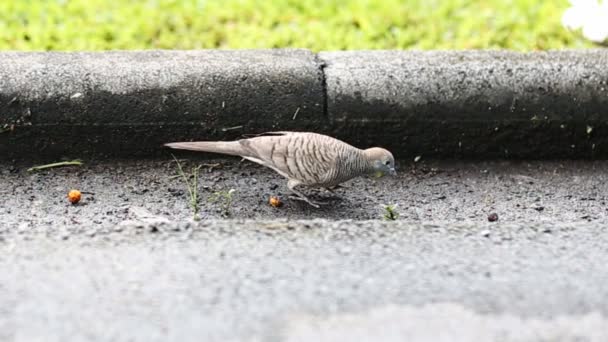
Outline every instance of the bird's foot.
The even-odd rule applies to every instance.
[[[336,194],[335,189],[337,188],[333,187],[325,187],[324,190],[328,192],[330,192],[330,193],[335,195]]]
[[[342,184],[338,184],[336,185],[331,188],[335,189],[333,190],[341,188],[344,189],[350,189],[351,187],[352,186]]]
[[[307,203],[312,206],[318,209],[321,205],[325,205],[329,204],[328,202],[314,201],[311,200],[305,197],[295,196],[289,196],[289,199],[294,200],[302,201]]]
[[[351,187],[340,184],[337,185],[329,187],[324,187],[323,189],[335,196],[336,198],[341,199],[342,199],[341,197],[336,191],[340,189],[348,189]]]
[[[327,192],[331,193],[331,199],[339,200],[343,200],[344,198],[339,194],[335,191],[335,188],[324,188]]]

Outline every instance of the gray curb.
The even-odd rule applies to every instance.
[[[396,51],[358,52],[326,52],[319,55],[326,64],[325,70],[327,86],[328,108],[335,132],[347,132],[365,146],[379,139],[386,145],[404,155],[424,154],[445,157],[493,158],[512,157],[519,158],[598,157],[607,155],[608,119],[608,50],[534,53],[494,52],[471,51],[467,52],[400,52]]]
[[[246,133],[280,129],[296,129],[319,130],[319,126],[324,124],[324,95],[321,69],[315,55],[306,50],[213,51],[169,51],[82,53],[5,53],[0,56],[0,127],[14,125],[14,131],[1,134],[0,155],[28,154],[42,152],[46,155],[79,155],[92,152],[120,156],[143,156],[167,151],[160,147],[163,143],[177,139],[205,138],[212,139],[234,138]]]
[[[471,51],[462,52],[357,51],[312,53],[306,50],[229,50],[81,53],[0,53],[0,158],[38,155],[48,157],[94,155],[113,156],[149,156],[167,153],[159,146],[166,141],[200,139],[230,139],[271,130],[307,130],[328,133],[361,147],[377,145],[389,148],[399,157],[415,156],[461,158],[602,158],[608,155],[608,50],[594,50],[528,53]]]

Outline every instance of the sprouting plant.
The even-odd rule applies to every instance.
[[[397,205],[384,205],[383,208],[384,210],[383,215],[383,219],[388,221],[392,221],[396,220],[399,216],[399,214],[396,210]]]
[[[235,193],[235,189],[231,189],[227,191],[223,190],[214,192],[212,196],[209,199],[210,202],[219,203],[223,217],[227,217],[231,216],[231,209],[233,201],[233,194]]]
[[[202,165],[197,166],[192,168],[192,171],[190,177],[186,175],[179,161],[172,155],[177,165],[178,169],[178,175],[182,177],[186,184],[189,194],[189,198],[190,206],[192,210],[193,214],[193,218],[196,222],[201,218],[198,216],[199,210],[198,183],[198,177],[199,171]],[[188,179],[192,177],[192,180]]]

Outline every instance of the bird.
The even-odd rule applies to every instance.
[[[394,157],[388,150],[380,147],[373,147],[365,149],[360,149],[340,140],[327,135],[311,132],[276,131],[263,133],[259,135],[232,141],[208,141],[174,142],[164,144],[167,148],[214,153],[236,156],[260,164],[273,170],[287,179],[287,187],[294,195],[289,198],[303,201],[316,208],[325,203],[312,201],[297,188],[302,187],[331,189],[353,178],[370,174],[379,177],[386,175],[396,175]]]

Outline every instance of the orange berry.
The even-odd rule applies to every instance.
[[[279,207],[283,205],[282,201],[278,197],[274,196],[270,196],[269,200],[269,204],[274,207]]]
[[[78,203],[80,201],[81,197],[81,192],[77,190],[70,190],[68,194],[68,198],[71,203],[74,204]]]

